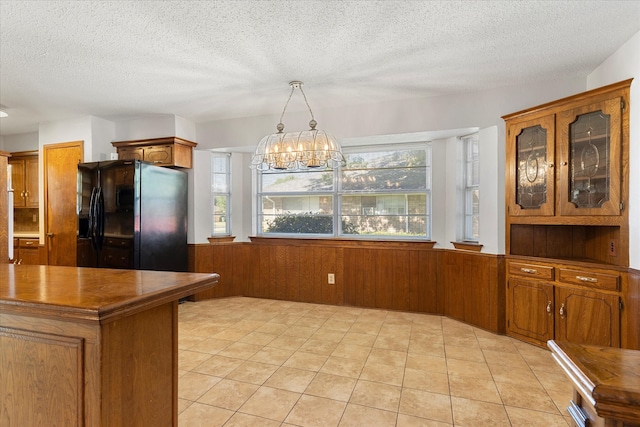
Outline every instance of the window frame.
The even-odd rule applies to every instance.
[[[263,237],[320,238],[337,238],[383,240],[431,240],[432,207],[431,203],[432,179],[432,157],[430,140],[410,143],[396,143],[381,145],[361,145],[342,148],[345,154],[359,153],[370,153],[395,150],[424,149],[426,153],[425,168],[425,189],[409,190],[405,189],[397,190],[390,189],[372,190],[344,190],[341,185],[342,169],[341,166],[324,172],[332,172],[333,182],[331,190],[320,191],[276,192],[263,191],[263,174],[273,173],[256,171],[256,189],[254,201],[256,202],[256,215],[255,224],[256,235]],[[406,197],[414,194],[425,195],[425,234],[419,236],[384,234],[369,234],[365,235],[344,233],[342,219],[343,215],[342,210],[343,198],[356,195],[361,196],[386,196],[401,195]],[[263,197],[301,196],[311,194],[315,196],[332,196],[333,233],[297,233],[265,232],[263,226],[264,222]],[[404,214],[405,218],[410,218],[409,209]]]
[[[211,237],[220,237],[231,236],[231,228],[232,224],[231,201],[232,197],[231,186],[232,173],[231,175],[231,153],[212,152],[210,158],[210,189],[211,193],[210,206],[211,217],[210,222],[210,227]],[[216,215],[221,215],[216,213],[216,197],[226,197],[226,213],[220,217],[224,219],[225,225],[225,232],[216,232]],[[226,191],[216,191],[215,180],[215,175],[222,175],[226,176]],[[214,163],[215,159],[224,159],[225,163],[224,171],[221,172],[215,171]]]
[[[463,184],[462,195],[463,207],[463,241],[470,242],[478,243],[480,235],[479,229],[480,213],[480,181],[479,177],[480,173],[480,155],[479,134],[478,132],[461,137],[461,141],[463,146],[463,168],[462,172]],[[477,212],[473,212],[473,201],[474,193],[477,193],[478,207]],[[476,173],[477,182],[473,180],[473,174],[469,172],[474,170],[474,165]],[[474,234],[474,224],[477,224],[477,230]],[[472,149],[474,145],[476,150]]]

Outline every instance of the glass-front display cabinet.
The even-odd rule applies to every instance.
[[[511,125],[508,131],[514,142],[513,146],[514,152],[510,154],[515,166],[511,170],[514,174],[510,177],[509,194],[510,199],[509,208],[509,215],[528,216],[541,215],[545,216],[554,215],[555,198],[554,165],[555,138],[554,134],[555,124],[553,115],[534,120],[515,123]]]
[[[621,184],[621,99],[616,98],[606,101],[562,112],[557,119],[560,132],[560,215],[619,215],[621,208],[620,202]]]

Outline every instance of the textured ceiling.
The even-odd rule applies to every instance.
[[[586,75],[640,30],[640,1],[226,1],[0,1],[0,103],[7,107],[11,117],[0,119],[0,135],[35,131],[39,122],[89,115],[110,119],[147,114],[175,114],[197,122],[265,114],[280,114],[288,93],[290,80],[301,80],[314,111],[341,105],[450,94]]]

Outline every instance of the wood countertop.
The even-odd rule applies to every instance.
[[[571,380],[581,395],[588,399],[595,408],[599,417],[635,423],[640,423],[640,351],[616,348],[573,344],[565,342],[556,342],[552,340],[547,343],[554,358]]]
[[[104,323],[132,314],[209,289],[218,283],[219,275],[213,274],[156,271],[103,269],[49,266],[0,264],[0,314],[27,314],[40,317]]]

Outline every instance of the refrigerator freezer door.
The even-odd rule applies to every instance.
[[[139,203],[135,206],[134,264],[136,268],[171,271],[187,271],[187,174],[182,171],[140,163],[140,173],[135,185],[139,191]]]

